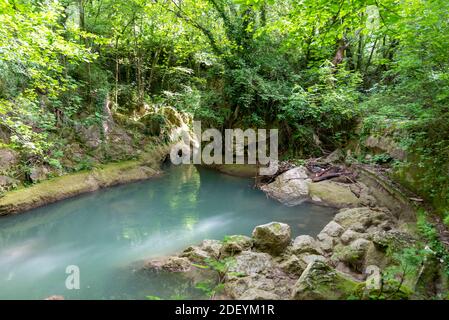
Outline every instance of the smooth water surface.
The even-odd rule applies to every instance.
[[[250,235],[255,226],[275,221],[288,223],[292,227],[293,235],[305,234],[316,235],[332,218],[334,213],[332,209],[306,204],[295,207],[286,207],[273,200],[267,199],[263,192],[253,188],[251,180],[227,176],[217,172],[192,166],[169,167],[161,178],[107,189],[50,205],[18,215],[0,218],[0,299],[42,299],[52,295],[62,295],[67,299],[144,299],[148,295],[166,298],[191,298],[199,294],[182,279],[160,274],[149,274],[140,271],[143,259],[171,254],[207,238],[220,239],[227,235],[236,234]],[[66,267],[74,265],[80,268],[80,290],[70,290],[66,289]]]

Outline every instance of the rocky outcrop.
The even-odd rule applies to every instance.
[[[224,241],[206,240],[196,246],[189,247],[174,259],[157,259],[145,265],[157,270],[171,270],[188,274],[194,269],[203,266],[208,266],[209,272],[218,263],[226,266],[226,273],[223,279],[224,297],[234,299],[331,299],[364,298],[380,293],[382,289],[382,271],[391,264],[391,258],[387,255],[387,251],[413,245],[413,238],[398,230],[398,224],[386,209],[353,208],[341,210],[323,229],[316,238],[306,235],[297,236],[292,242],[290,226],[277,222],[255,227],[251,237],[241,236],[228,236]],[[209,266],[210,260],[215,262]],[[406,295],[401,291],[401,297]]]
[[[360,182],[346,183],[338,182],[329,180],[317,182],[313,182],[309,177],[310,172],[304,167],[296,167],[285,172],[277,177],[274,182],[260,186],[260,189],[266,193],[270,197],[288,206],[296,206],[306,201],[315,203],[321,205],[339,208],[347,208],[365,206],[376,207],[376,199],[372,196],[369,188]]]
[[[272,222],[272,223],[256,227],[253,232],[254,243],[256,248],[262,251],[277,255],[284,251],[291,242],[291,230],[290,226],[282,223],[276,222]]]

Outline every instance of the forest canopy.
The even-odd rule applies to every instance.
[[[390,135],[410,156],[395,163],[401,173],[413,167],[416,189],[444,209],[449,203],[449,167],[447,159],[449,155],[449,60],[449,2],[445,0],[50,0],[0,0],[0,129],[2,144],[20,152],[26,171],[40,163],[64,170],[64,145],[82,129],[101,124],[109,110],[120,119],[137,120],[151,106],[169,106],[190,113],[205,126],[220,128],[279,128],[281,133],[281,149],[285,158],[318,156],[363,140],[372,135]],[[82,158],[75,171],[89,166]],[[388,157],[377,157],[379,161],[390,161]]]

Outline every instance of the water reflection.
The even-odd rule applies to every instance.
[[[289,208],[267,199],[263,193],[253,189],[251,181],[227,176],[205,169],[198,169],[193,166],[171,167],[164,176],[153,180],[104,190],[44,207],[25,214],[0,219],[0,298],[42,299],[50,295],[59,294],[67,298],[98,299],[125,298],[144,298],[147,294],[173,296],[173,286],[188,287],[188,283],[180,285],[180,279],[169,280],[165,275],[143,275],[135,264],[140,259],[169,254],[207,238],[220,239],[229,234],[250,234],[254,226],[272,221],[286,222],[290,224],[295,235],[303,233],[316,234],[332,218],[333,210],[306,204],[297,207]],[[65,287],[65,268],[69,265],[78,265],[81,271],[81,290],[68,291]],[[189,295],[194,296],[193,292],[188,288]]]

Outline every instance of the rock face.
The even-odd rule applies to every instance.
[[[358,282],[343,274],[335,270],[325,263],[321,261],[314,261],[308,265],[306,269],[294,286],[292,294],[292,298],[296,300],[323,300],[327,299],[331,300],[344,299],[352,295],[356,291],[359,284]]]
[[[33,183],[42,182],[40,181],[46,180],[50,172],[50,170],[48,167],[44,166],[39,166],[32,168],[30,174],[30,178]]]
[[[4,172],[8,170],[18,162],[17,154],[13,150],[7,149],[0,149],[0,172]]]
[[[379,150],[379,151],[388,153],[392,157],[399,160],[404,160],[408,157],[406,151],[399,147],[395,141],[391,137],[385,136],[379,137],[369,136],[365,142],[365,146],[372,149],[376,151]]]
[[[309,183],[309,191],[312,201],[325,205],[341,208],[354,207],[359,205],[360,201],[347,185],[330,181],[323,181],[316,183]]]
[[[256,227],[253,232],[254,241],[256,248],[262,251],[277,255],[284,251],[291,242],[291,229],[289,225],[277,222],[272,222],[272,223]]]
[[[268,196],[275,199],[288,206],[293,206],[298,205],[302,203],[308,199],[309,195],[309,188],[307,170],[303,167],[297,167],[290,170],[277,177],[275,181],[272,183],[261,187],[262,190],[267,193]]]

